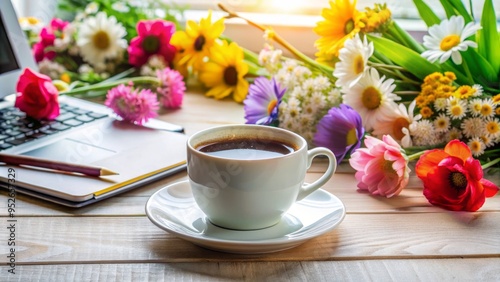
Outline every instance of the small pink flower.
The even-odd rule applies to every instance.
[[[399,194],[408,183],[410,170],[408,166],[408,159],[401,147],[390,135],[384,135],[381,140],[370,136],[366,136],[364,141],[366,148],[357,149],[351,156],[349,161],[351,166],[357,171],[355,175],[358,182],[358,188],[362,190],[366,190],[373,195],[377,195],[384,196],[388,198]]]
[[[156,94],[148,89],[134,89],[132,85],[128,86],[122,84],[109,90],[106,98],[105,105],[109,107],[118,115],[125,120],[131,122],[141,124],[148,121],[149,119],[157,116],[157,110],[159,109],[159,105]]]
[[[40,39],[38,42],[33,45],[33,51],[36,62],[39,62],[46,58],[50,60],[54,59],[56,55],[55,51],[51,50],[47,50],[48,47],[53,47],[57,36],[62,36],[64,30],[70,23],[57,18],[51,19],[50,25],[45,27],[41,30],[39,35]]]
[[[165,108],[180,108],[182,104],[183,98],[186,88],[185,83],[183,80],[183,76],[177,71],[169,68],[165,68],[165,69],[157,71],[157,76],[160,81],[160,85],[157,89],[157,93],[160,95],[160,99],[162,103]]]
[[[145,64],[150,56],[155,55],[160,55],[168,62],[172,62],[176,52],[176,48],[170,44],[170,40],[175,30],[175,24],[171,22],[159,19],[155,20],[142,20],[138,22],[137,27],[138,36],[132,39],[128,48],[129,58],[129,63],[135,67],[139,67]]]
[[[19,78],[16,88],[17,94],[15,102],[15,106],[32,118],[54,120],[60,113],[60,108],[58,100],[58,89],[52,84],[52,80],[47,76],[33,71],[27,67]]]

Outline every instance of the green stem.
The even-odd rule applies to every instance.
[[[274,33],[271,38],[281,45],[289,51],[296,57],[301,60],[305,63],[317,69],[329,77],[333,79],[333,68],[326,65],[321,64],[310,58],[301,52],[293,46],[278,34]],[[228,14],[227,18],[239,18],[245,20],[248,24],[257,28],[265,32],[265,31],[269,29],[261,25],[243,17],[234,12],[233,12],[219,2],[218,7]]]
[[[471,73],[466,60],[463,60],[462,62],[464,70],[465,70],[467,77],[469,81],[470,85],[475,85],[474,80]]]
[[[408,160],[411,161],[416,160],[427,151],[425,150],[418,152],[408,156]]]
[[[484,170],[500,162],[500,158],[497,158],[481,166],[483,170]]]
[[[131,82],[139,84],[160,84],[159,78],[143,76],[142,77],[138,77],[126,78],[117,80],[107,83],[103,83],[91,85],[86,86],[72,89],[65,91],[60,92],[61,95],[73,95],[85,93],[91,91],[98,91],[107,90],[117,86],[121,84],[127,84]]]

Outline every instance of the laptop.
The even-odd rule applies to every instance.
[[[158,120],[150,120],[143,126],[121,121],[106,107],[100,104],[65,96],[60,96],[61,114],[53,121],[40,121],[29,118],[24,113],[13,107],[15,99],[15,89],[19,76],[25,68],[37,69],[33,56],[10,0],[1,0],[0,8],[0,152],[45,158],[59,161],[103,167],[118,173],[118,175],[95,177],[24,166],[14,166],[0,163],[0,186],[16,193],[21,193],[71,207],[82,207],[147,184],[186,169],[186,153],[185,146],[187,139],[182,127]]]

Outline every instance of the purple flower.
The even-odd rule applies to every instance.
[[[268,125],[277,120],[278,116],[278,107],[287,88],[281,88],[274,78],[270,80],[264,77],[258,77],[249,88],[249,93],[244,102],[245,118],[247,124],[257,124]]]
[[[118,115],[125,120],[131,122],[141,124],[145,122],[149,119],[157,116],[157,111],[159,108],[159,103],[156,94],[148,89],[134,89],[132,85],[126,86],[122,84],[109,90],[106,98],[105,105],[109,107]]]
[[[313,140],[314,145],[329,148],[335,155],[339,164],[347,153],[352,151],[360,147],[361,141],[365,131],[362,125],[362,121],[360,115],[348,105],[342,104],[338,107],[331,108],[328,112],[319,122],[317,126],[317,131]]]
[[[184,80],[183,82],[183,77],[178,71],[169,68],[165,68],[165,69],[157,71],[157,76],[160,81],[160,85],[157,89],[157,93],[160,95],[160,99],[162,103],[165,108],[180,108],[182,104],[184,95],[186,88]]]

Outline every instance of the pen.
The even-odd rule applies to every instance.
[[[0,153],[0,162],[13,165],[29,166],[36,167],[45,168],[62,171],[68,172],[85,174],[85,175],[98,177],[101,176],[113,175],[117,175],[117,173],[105,168],[93,166],[76,164],[69,163],[51,160],[28,156],[20,155],[12,155],[8,154]]]

